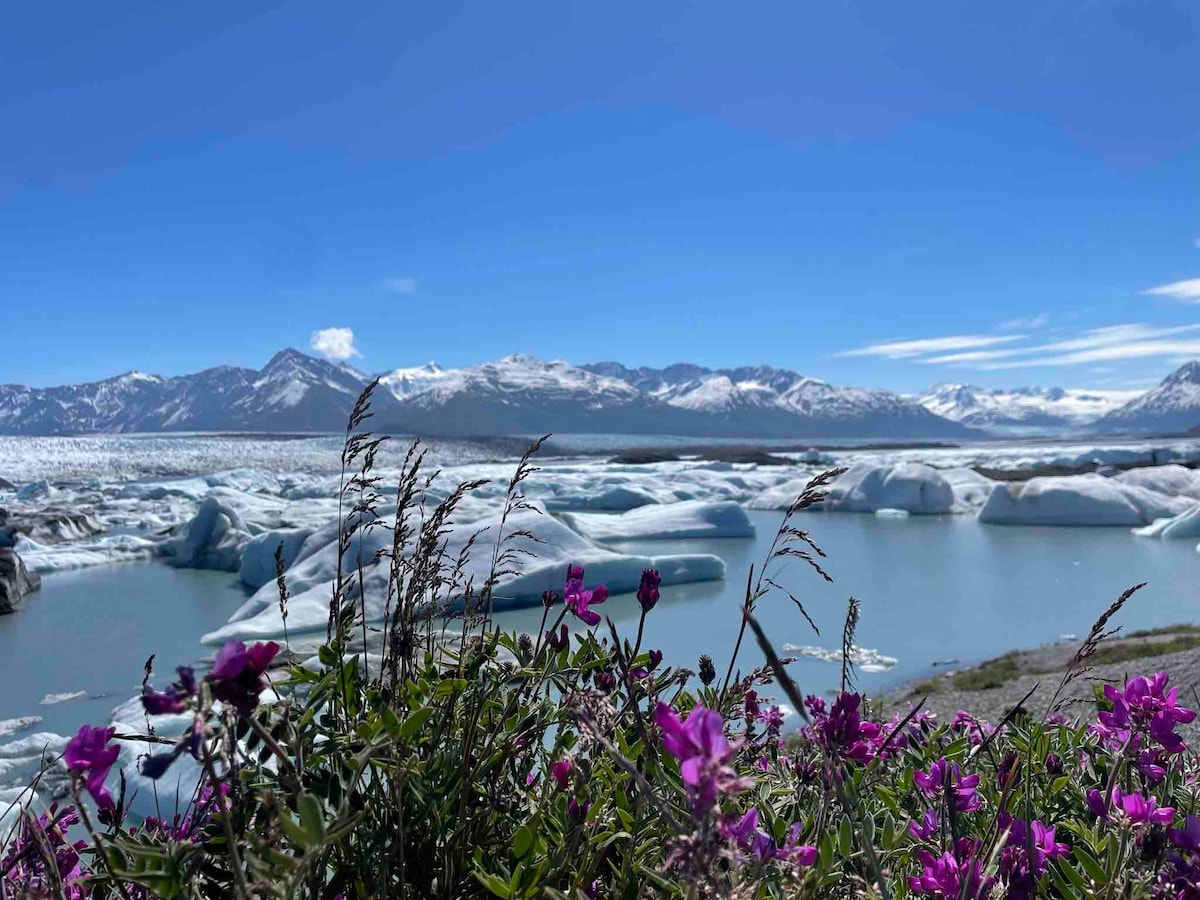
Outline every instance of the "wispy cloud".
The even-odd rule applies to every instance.
[[[1192,242],[1195,247],[1200,248],[1200,237],[1195,237]]]
[[[1049,313],[1044,312],[1035,316],[1026,318],[1016,318],[1002,321],[996,324],[997,329],[1003,331],[1026,330],[1037,330],[1043,328],[1049,323],[1050,317]]]
[[[415,292],[417,287],[415,278],[404,276],[395,276],[384,279],[384,286],[389,292],[400,294],[411,294]]]
[[[954,335],[943,337],[879,343],[835,354],[840,357],[876,357],[895,360],[917,357],[930,353],[988,347],[1024,339],[1026,335]]]
[[[351,328],[332,327],[317,331],[312,334],[310,342],[311,349],[334,361],[344,361],[361,354],[355,345],[355,337]]]
[[[965,365],[984,370],[1019,368],[1027,366],[1063,366],[1138,358],[1200,354],[1200,340],[1177,338],[1181,335],[1193,334],[1200,330],[1200,324],[1165,328],[1158,328],[1139,323],[1129,323],[1092,329],[1075,338],[1022,347],[930,356],[915,361],[924,364]]]
[[[1194,278],[1162,285],[1144,290],[1143,294],[1153,296],[1163,296],[1186,302],[1200,303],[1200,278]]]

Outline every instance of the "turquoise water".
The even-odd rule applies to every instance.
[[[1095,617],[1127,586],[1143,580],[1150,584],[1130,602],[1119,621],[1131,628],[1200,620],[1200,557],[1192,543],[1137,539],[1123,529],[988,527],[965,517],[913,517],[898,521],[853,514],[811,514],[801,520],[829,555],[824,564],[836,582],[827,585],[802,564],[793,562],[776,578],[801,598],[823,633],[815,635],[786,597],[775,593],[761,601],[760,619],[780,652],[786,643],[838,647],[847,596],[855,596],[863,603],[858,643],[900,660],[889,672],[860,674],[861,687],[875,691],[926,674],[934,661],[952,659],[967,663],[1071,634],[1084,635]],[[0,720],[41,714],[41,729],[67,732],[85,721],[104,722],[112,708],[138,692],[144,659],[154,652],[160,680],[177,664],[194,662],[206,654],[198,636],[223,624],[246,596],[233,574],[173,569],[157,563],[134,563],[51,575],[16,615],[0,617]],[[660,604],[647,619],[645,645],[663,649],[670,662],[695,668],[697,655],[710,652],[722,672],[732,650],[749,565],[761,563],[780,517],[776,513],[750,512],[759,532],[755,539],[666,541],[613,545],[637,553],[709,552],[725,558],[730,576],[723,582],[665,588]],[[802,658],[791,669],[804,692],[823,692],[837,686],[837,664]],[[632,640],[639,611],[633,595],[613,596],[602,608]],[[505,627],[534,631],[542,614],[540,608],[501,614]],[[738,660],[744,670],[762,663],[759,649],[748,639]],[[46,694],[84,691],[85,698],[50,706],[38,703]]]
[[[829,556],[822,564],[835,580],[828,585],[804,564],[792,561],[775,580],[798,595],[822,632],[815,635],[786,596],[775,592],[760,601],[759,618],[779,653],[786,643],[837,648],[848,596],[859,598],[862,608],[857,644],[898,659],[898,666],[883,673],[861,673],[858,683],[867,690],[886,688],[928,673],[935,661],[974,662],[1014,649],[1056,640],[1065,634],[1085,635],[1094,620],[1126,587],[1144,580],[1150,584],[1129,603],[1118,622],[1132,628],[1200,620],[1200,557],[1193,542],[1135,539],[1126,529],[1009,527],[982,525],[966,517],[911,517],[897,521],[856,514],[809,514],[800,520]],[[722,675],[734,645],[749,566],[760,566],[779,521],[779,514],[751,511],[757,538],[655,542],[651,545],[612,545],[645,553],[704,552],[719,554],[729,565],[725,582],[668,588],[646,623],[646,646],[662,648],[670,661],[695,668],[698,654],[711,653]],[[804,692],[821,692],[836,688],[840,673],[838,664],[803,658],[790,668]],[[632,640],[639,610],[632,595],[611,598],[603,609]],[[503,614],[506,626],[535,630],[540,609]],[[745,641],[738,661],[744,670],[761,664],[764,658],[752,640]]]
[[[112,709],[138,693],[146,658],[156,653],[155,667],[161,682],[178,664],[190,664],[207,654],[198,637],[224,623],[247,597],[233,573],[174,569],[162,564],[148,562],[106,566],[44,576],[42,589],[28,597],[19,612],[0,618],[0,669],[4,681],[0,694],[0,720],[40,714],[44,721],[34,728],[62,733],[75,730],[81,722],[106,722]],[[46,694],[85,691],[85,697],[51,705],[40,704]]]

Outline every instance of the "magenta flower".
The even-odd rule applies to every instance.
[[[778,736],[784,722],[784,716],[780,706],[771,706],[763,716],[763,721],[769,734],[773,736]]]
[[[992,879],[983,877],[982,866],[973,853],[959,854],[965,858],[961,860],[948,851],[937,857],[923,848],[916,853],[923,868],[921,876],[908,876],[909,889],[917,895],[939,898],[967,898],[973,900],[985,896],[990,889]]]
[[[546,632],[546,641],[548,646],[555,652],[560,652],[568,648],[570,643],[567,625],[563,624],[558,635],[551,629]]]
[[[196,694],[197,685],[193,668],[186,666],[179,666],[176,670],[180,678],[163,692],[155,691],[147,685],[143,686],[142,703],[148,715],[174,714],[182,712],[186,706],[186,702]]]
[[[955,811],[962,813],[971,812],[979,808],[980,802],[976,792],[980,779],[979,775],[962,776],[957,764],[950,764],[944,759],[940,759],[931,765],[929,773],[914,771],[913,780],[918,789],[927,796],[937,796],[942,792],[948,783],[955,800]]]
[[[859,711],[862,699],[860,694],[843,692],[834,703],[828,715],[817,722],[817,737],[827,749],[841,754],[846,758],[859,763],[869,762],[874,756],[874,742],[881,736],[878,724],[862,720]]]
[[[572,565],[568,567],[568,576],[563,592],[565,604],[581,621],[590,626],[596,626],[601,620],[601,616],[589,608],[590,605],[599,605],[607,601],[608,589],[602,584],[590,589],[585,588],[583,582],[584,571],[583,567]]]
[[[806,695],[804,703],[811,717],[818,717],[826,714],[826,704],[824,699],[816,695]]]
[[[914,819],[909,821],[907,831],[914,839],[922,841],[930,841],[937,833],[939,825],[937,812],[932,808],[925,811],[920,824]]]
[[[552,776],[560,788],[565,789],[569,782],[572,765],[572,760],[570,756],[567,756],[554,764],[551,771]]]
[[[243,642],[235,640],[226,644],[218,654],[207,678],[215,698],[232,706],[242,715],[249,716],[258,705],[259,696],[266,685],[262,676],[280,649],[278,644],[273,641],[254,644],[248,648]]]
[[[1071,850],[1069,846],[1056,840],[1055,829],[1035,820],[1029,823],[1024,820],[1015,820],[1003,813],[1000,817],[1000,827],[1009,829],[1006,845],[1000,855],[1000,873],[1008,889],[1007,896],[1013,900],[1028,900],[1036,895],[1038,883],[1047,873],[1050,861],[1067,856]]]
[[[1186,746],[1175,730],[1176,725],[1189,723],[1195,719],[1196,712],[1178,704],[1178,687],[1167,688],[1168,674],[1162,671],[1149,678],[1138,676],[1128,680],[1123,691],[1112,685],[1105,685],[1104,692],[1113,709],[1099,713],[1096,729],[1104,736],[1124,744],[1131,735],[1147,734],[1169,752],[1179,752]]]
[[[746,790],[753,785],[753,779],[739,778],[729,764],[738,749],[725,738],[723,719],[719,713],[697,704],[685,721],[681,721],[675,711],[668,705],[660,702],[655,709],[655,721],[662,730],[662,743],[667,752],[680,761],[681,776],[692,800],[694,812],[699,816],[711,808],[718,796]]]
[[[648,613],[658,602],[660,594],[661,575],[656,569],[648,568],[642,571],[640,583],[637,592],[637,599],[644,613]]]
[[[1171,807],[1158,807],[1155,799],[1138,793],[1123,793],[1119,788],[1114,786],[1112,800],[1113,807],[1121,811],[1133,824],[1156,824],[1169,825],[1173,822],[1175,810]]]
[[[744,697],[744,709],[747,722],[757,721],[761,717],[762,713],[757,691],[753,690],[746,690]]]
[[[1188,814],[1185,819],[1184,829],[1168,829],[1168,837],[1175,846],[1194,852],[1200,851],[1200,818]]]
[[[82,775],[84,786],[101,810],[111,810],[115,804],[104,783],[119,754],[119,748],[108,743],[115,733],[115,727],[97,728],[84,724],[66,746],[64,756],[68,771]]]
[[[718,825],[718,831],[722,838],[743,848],[749,846],[758,827],[759,814],[757,808],[751,808],[735,823],[728,819],[722,819]]]
[[[814,864],[819,853],[815,846],[798,844],[803,827],[800,822],[795,822],[790,828],[788,837],[783,846],[777,853],[777,858],[785,860],[796,866],[808,867]]]

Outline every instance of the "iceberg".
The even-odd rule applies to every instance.
[[[280,548],[282,562],[285,569],[289,567],[299,558],[303,545],[314,532],[312,528],[294,528],[269,531],[250,540],[243,549],[239,573],[240,580],[248,587],[256,589],[275,580],[277,575],[275,557],[276,548]]]
[[[1083,475],[1036,477],[1024,482],[996,484],[977,517],[980,522],[995,524],[1078,526],[1144,526],[1159,518],[1171,517],[1187,511],[1196,501],[1172,497],[1092,473]]]
[[[907,462],[891,465],[855,464],[834,482],[823,505],[828,511],[874,512],[880,509],[897,509],[919,514],[938,514],[951,512],[955,499],[953,489],[937,470],[925,464]]]
[[[520,573],[503,577],[494,589],[494,609],[501,610],[539,604],[544,590],[561,590],[568,563],[585,565],[588,584],[605,583],[613,595],[636,590],[643,568],[658,568],[664,585],[719,580],[725,576],[725,564],[717,555],[685,554],[654,556],[627,555],[603,548],[536,507],[509,517],[505,533],[526,532],[533,538],[521,537],[506,545],[533,554],[523,558]],[[286,572],[290,596],[287,607],[287,628],[290,635],[325,630],[338,562],[337,528],[332,525],[313,534],[303,543],[297,559]],[[204,644],[221,644],[233,638],[247,640],[281,636],[284,631],[275,584],[265,583],[231,618],[225,626],[202,637]],[[358,534],[342,558],[345,571],[353,569],[360,558],[365,561],[364,574],[367,619],[380,622],[384,615],[388,569],[387,560],[374,561],[377,551],[390,547],[392,533],[377,529],[366,535]],[[447,559],[455,559],[479,531],[473,553],[462,574],[478,589],[487,577],[492,547],[499,527],[499,512],[495,510],[479,521],[450,525],[445,536]]]
[[[746,538],[755,536],[755,529],[744,509],[736,503],[728,502],[681,501],[676,503],[638,508],[618,515],[609,515],[593,513],[560,513],[559,518],[575,531],[595,541],[604,542],[635,540],[655,540],[709,538]]]
[[[1145,467],[1128,470],[1114,476],[1114,480],[1127,484],[1170,496],[1185,496],[1200,501],[1200,472],[1177,464]]]
[[[1144,537],[1155,537],[1163,539],[1193,539],[1200,538],[1200,503],[1191,509],[1174,517],[1159,518],[1147,526],[1133,529],[1132,533],[1137,536]]]
[[[201,568],[228,571],[239,571],[242,552],[251,539],[244,521],[238,511],[215,496],[209,496],[202,504],[196,516],[187,527],[186,534],[169,542],[166,551],[169,564],[182,568]]]

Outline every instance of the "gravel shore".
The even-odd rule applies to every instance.
[[[1051,645],[1007,655],[1002,659],[1014,664],[1018,674],[997,686],[984,689],[964,690],[954,685],[958,675],[981,675],[994,661],[940,675],[935,678],[909,685],[884,697],[885,715],[906,710],[924,696],[928,698],[923,710],[937,714],[940,721],[947,721],[959,710],[966,710],[980,720],[997,723],[1032,689],[1033,693],[1024,705],[1031,715],[1042,716],[1080,644],[1074,642]],[[1180,703],[1200,710],[1200,631],[1194,626],[1180,626],[1154,635],[1109,640],[1101,645],[1101,650],[1139,656],[1118,662],[1099,665],[1067,686],[1062,695],[1072,702],[1062,710],[1068,717],[1095,718],[1094,686],[1106,683],[1123,684],[1128,677],[1164,671],[1170,673],[1170,684],[1180,687]],[[1156,654],[1156,645],[1170,646],[1195,639],[1198,646]],[[1200,720],[1179,728],[1186,739],[1200,735]]]

